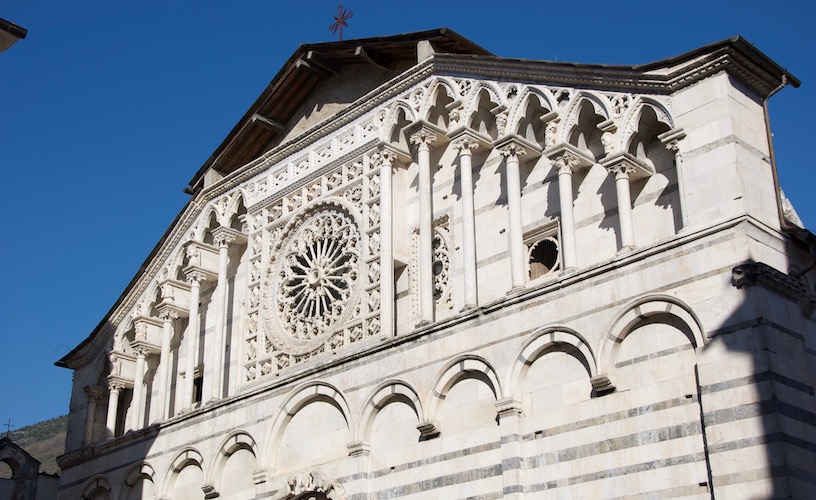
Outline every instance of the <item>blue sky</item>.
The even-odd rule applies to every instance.
[[[67,2],[55,0],[24,0],[0,5],[0,16],[29,30],[28,37],[0,55],[0,159],[4,177],[2,203],[3,222],[0,257],[3,268],[0,296],[0,381],[0,420],[17,428],[68,412],[71,372],[52,365],[82,340],[98,325],[188,198],[181,191],[299,44],[335,40],[327,29],[336,11],[336,1],[288,2],[236,0],[229,2],[164,0]],[[418,0],[395,2],[348,0],[345,5],[354,12],[344,38],[380,36],[447,26],[500,56],[590,63],[637,64],[667,58],[739,33],[804,82],[798,90],[788,87],[769,102],[782,186],[808,227],[816,229],[816,204],[811,193],[816,183],[812,127],[816,97],[816,34],[811,25],[816,15],[810,2],[705,1],[569,2],[448,2]]]

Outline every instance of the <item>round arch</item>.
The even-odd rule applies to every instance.
[[[393,403],[399,403],[407,405],[416,415],[418,425],[424,421],[424,411],[418,394],[412,386],[406,382],[398,380],[388,380],[378,385],[366,401],[363,407],[360,418],[358,431],[355,440],[359,441],[368,442],[375,417],[383,407]]]
[[[598,374],[606,376],[614,386],[613,374],[618,351],[622,342],[626,337],[638,324],[651,317],[662,315],[672,317],[685,327],[681,330],[687,337],[693,348],[696,349],[705,345],[704,331],[698,318],[688,306],[677,298],[665,295],[651,295],[637,299],[625,307],[612,323],[607,335],[602,341],[598,361]]]
[[[572,348],[572,355],[578,359],[586,369],[589,378],[595,377],[597,370],[595,355],[587,342],[580,334],[565,326],[556,325],[543,328],[533,333],[528,338],[516,352],[513,361],[509,367],[505,381],[506,392],[511,397],[521,401],[521,392],[524,381],[531,365],[543,355],[553,351]]]
[[[108,498],[113,498],[111,486],[107,479],[104,476],[98,475],[87,481],[82,490],[81,500],[90,500],[101,493],[107,493]]]
[[[119,498],[122,500],[127,500],[129,489],[135,487],[139,481],[148,480],[155,486],[156,482],[155,472],[152,466],[146,462],[142,461],[136,463],[130,467],[124,481],[126,487],[121,490]]]
[[[294,416],[307,405],[317,402],[326,402],[338,410],[346,422],[349,433],[354,433],[354,425],[352,415],[346,399],[342,392],[334,386],[324,381],[311,381],[296,387],[284,401],[281,405],[270,430],[260,459],[268,461],[264,466],[271,470],[276,466],[277,456],[277,450],[287,426]]]
[[[456,358],[445,365],[438,376],[429,397],[427,418],[431,420],[435,418],[442,402],[452,387],[461,380],[473,378],[484,382],[492,391],[496,400],[500,400],[504,397],[499,380],[494,369],[490,363],[482,357],[474,355],[465,355]]]
[[[187,466],[194,465],[198,467],[202,472],[202,480],[207,477],[204,465],[204,460],[201,454],[195,448],[186,448],[177,454],[175,458],[171,463],[165,476],[164,486],[161,489],[163,497],[168,497],[173,489],[178,473]]]

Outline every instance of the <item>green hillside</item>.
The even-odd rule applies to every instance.
[[[68,415],[58,417],[37,423],[11,432],[9,436],[13,442],[24,449],[41,463],[40,472],[51,474],[59,474],[60,470],[56,463],[56,457],[63,454],[68,420]],[[0,477],[8,470],[0,470]]]

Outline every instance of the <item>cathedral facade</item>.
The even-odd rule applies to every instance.
[[[800,82],[742,38],[728,39],[667,60],[639,66],[605,66],[499,58],[447,28],[403,35],[300,46],[190,183],[190,200],[100,325],[58,364],[75,371],[66,452],[61,458],[61,499],[199,498],[324,500],[398,498],[816,498],[816,328],[813,263],[815,243],[779,190],[767,116],[767,99],[786,85]]]

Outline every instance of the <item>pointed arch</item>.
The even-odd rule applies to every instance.
[[[481,381],[489,387],[497,401],[504,397],[498,377],[495,370],[489,362],[480,356],[472,355],[463,355],[447,363],[437,377],[430,394],[427,406],[428,412],[428,421],[436,418],[440,406],[453,386],[465,379],[476,379]]]
[[[540,108],[550,112],[557,109],[553,103],[551,94],[539,88],[531,86],[524,86],[521,91],[518,98],[510,112],[508,119],[508,130],[521,136],[525,135],[518,132],[520,121],[527,117],[527,112],[530,106],[530,101],[536,99]]]
[[[308,405],[317,402],[323,402],[332,406],[340,412],[346,423],[348,431],[353,440],[354,425],[353,417],[344,394],[333,385],[323,381],[312,381],[303,384],[293,389],[281,405],[270,429],[260,460],[268,460],[266,466],[272,471],[276,465],[277,453],[280,443],[287,426],[294,416],[302,409]]]
[[[418,119],[414,110],[408,103],[397,99],[392,105],[387,113],[381,129],[380,141],[401,146],[407,151],[408,145],[407,140],[402,132],[402,129],[405,123],[413,123]]]
[[[658,122],[664,124],[667,130],[673,130],[675,127],[675,122],[669,110],[660,102],[653,98],[640,95],[626,113],[622,120],[623,126],[621,132],[617,134],[616,151],[626,151],[629,143],[632,137],[638,130],[642,115],[646,107],[651,108],[655,115]]]
[[[437,106],[440,98],[440,92],[444,92],[444,94],[449,100],[452,103],[456,101],[458,97],[455,84],[448,79],[440,77],[436,77],[430,83],[428,92],[426,92],[424,100],[417,114],[425,120],[438,126],[444,130],[448,127],[448,118],[446,113],[444,119],[445,122],[443,126],[436,122],[435,118],[432,114]]]
[[[366,401],[361,412],[358,431],[355,440],[368,442],[375,417],[383,407],[393,403],[402,403],[409,407],[416,414],[418,425],[425,420],[423,408],[418,394],[412,386],[406,382],[399,380],[388,380],[378,385]]]
[[[614,386],[614,372],[617,354],[621,344],[628,334],[634,330],[643,321],[656,316],[667,316],[675,320],[677,327],[685,334],[693,348],[696,349],[705,345],[704,331],[700,321],[691,308],[677,298],[665,295],[649,295],[635,300],[625,307],[612,323],[607,335],[602,341],[598,358],[598,374],[606,376]]]
[[[607,120],[610,118],[609,104],[606,98],[600,95],[586,91],[579,91],[574,95],[567,111],[564,115],[563,125],[560,128],[558,136],[558,142],[568,142],[573,130],[577,126],[582,107],[586,104],[591,105],[596,115],[600,116]]]
[[[506,109],[506,103],[502,93],[498,87],[492,83],[488,82],[477,82],[472,88],[469,95],[466,98],[466,103],[464,112],[462,122],[474,130],[494,139],[498,139],[499,131],[497,130],[496,115],[499,111]],[[496,106],[488,106],[487,103],[492,103]]]
[[[542,328],[532,334],[528,338],[517,351],[508,369],[505,385],[507,395],[516,399],[521,400],[523,384],[530,366],[543,355],[556,350],[568,350],[584,366],[587,371],[588,378],[595,376],[597,371],[597,366],[595,356],[590,346],[584,337],[566,326],[556,325]]]

